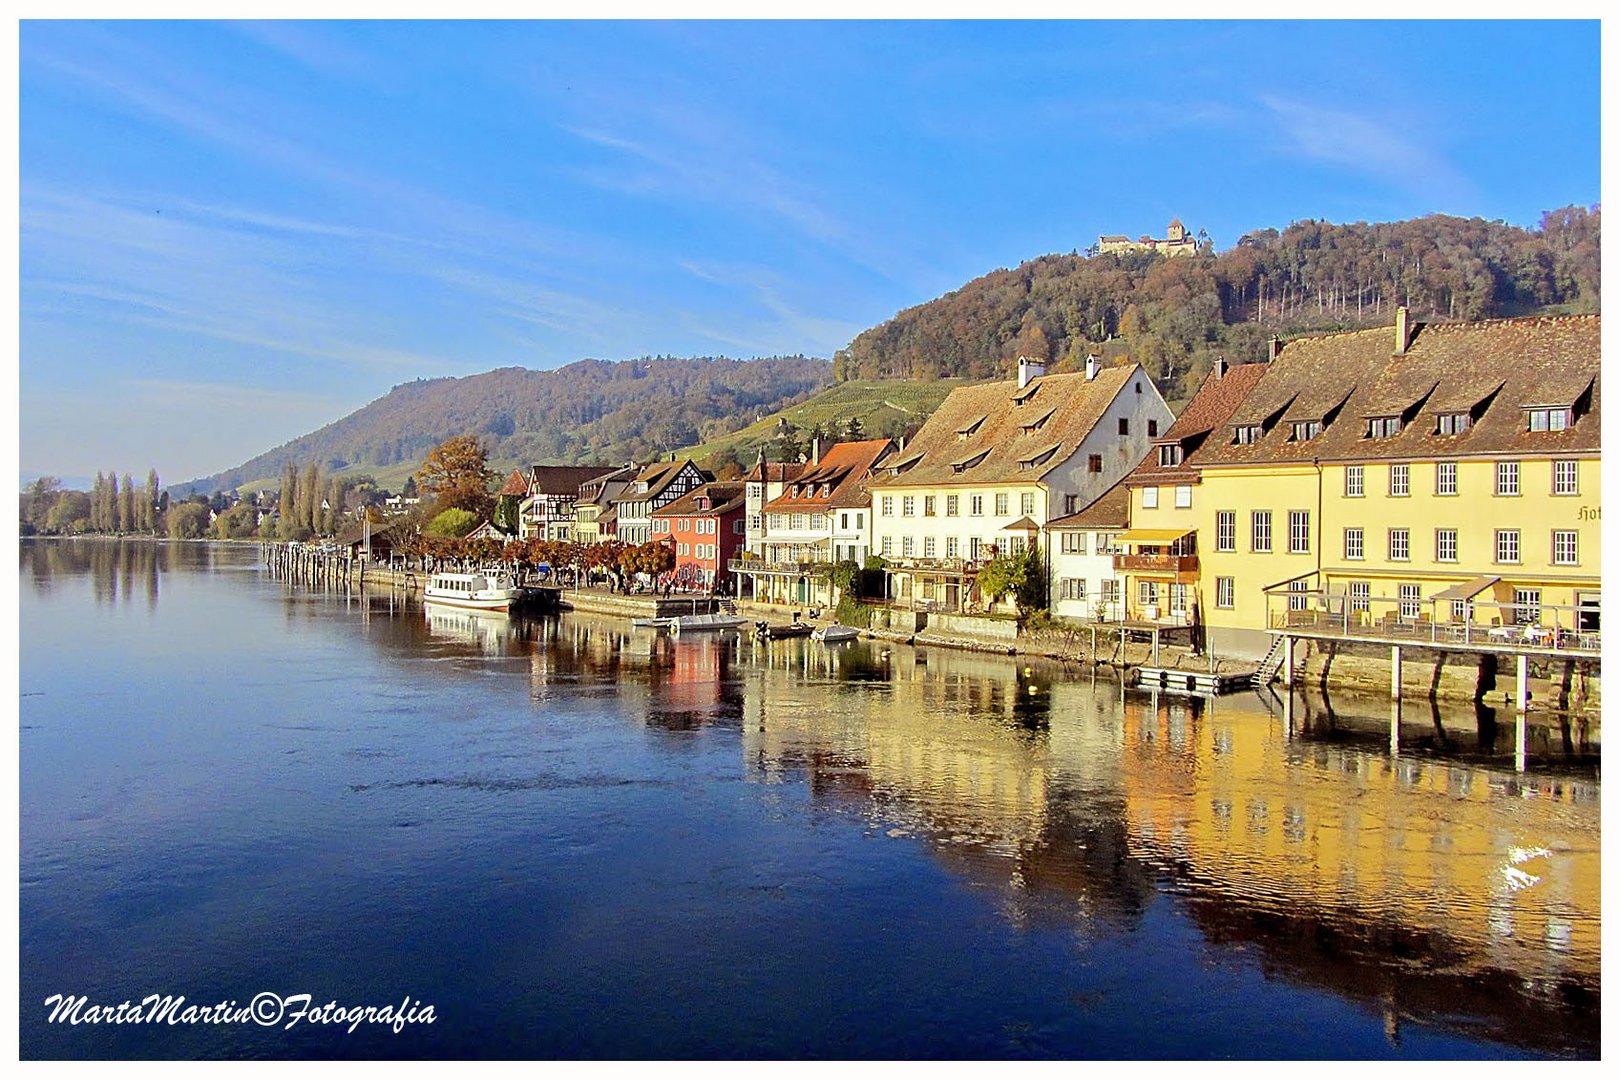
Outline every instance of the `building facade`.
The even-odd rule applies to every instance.
[[[998,554],[1015,552],[1036,541],[1047,521],[1078,512],[1108,491],[1144,457],[1152,440],[1175,419],[1150,379],[1137,363],[1106,367],[1092,359],[1083,373],[1044,376],[1042,366],[1021,359],[1017,380],[956,388],[909,444],[891,455],[870,481],[873,553],[887,561],[891,600],[946,610],[964,610],[980,602],[972,583],[980,566]]]
[[[1183,460],[1197,476],[1183,510],[1196,546],[1196,600],[1216,649],[1238,655],[1264,654],[1272,628],[1320,619],[1378,636],[1454,634],[1523,642],[1599,632],[1600,584],[1600,316],[1507,318],[1468,324],[1415,325],[1401,308],[1394,327],[1290,341],[1254,373],[1240,399]],[[1167,487],[1133,477],[1132,534],[1151,519],[1137,516],[1144,493],[1163,505]]]
[[[651,512],[652,536],[672,544],[676,558],[673,582],[677,588],[731,592],[733,579],[726,567],[746,541],[744,483],[717,483],[707,483]]]
[[[615,515],[616,539],[633,546],[645,543],[653,539],[651,513],[714,479],[689,460],[660,462],[644,467],[611,504]]]
[[[532,465],[521,471],[525,489],[519,508],[519,539],[536,538],[557,541],[573,540],[576,503],[581,485],[613,472],[613,467],[585,466]]]
[[[1048,521],[1044,531],[1051,586],[1049,606],[1055,615],[1073,619],[1114,622],[1124,617],[1123,578],[1113,562],[1117,536],[1127,528],[1130,509],[1129,490],[1121,482],[1079,512]]]
[[[575,542],[587,545],[594,544],[606,539],[616,539],[615,519],[611,514],[603,521],[604,513],[611,511],[613,503],[636,477],[638,470],[632,464],[581,483],[575,505],[572,537]]]

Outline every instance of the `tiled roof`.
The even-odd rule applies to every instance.
[[[612,466],[581,466],[531,465],[524,471],[528,494],[567,495],[577,495],[579,487],[585,483],[616,471]]]
[[[676,461],[653,463],[643,468],[634,479],[631,485],[614,500],[615,503],[640,500],[654,497],[678,475],[686,465],[691,464],[688,458]],[[648,487],[645,493],[638,493],[633,486],[645,481]],[[705,479],[711,479],[708,474],[698,470]]]
[[[1596,452],[1599,448],[1600,315],[1517,318],[1470,323],[1418,325],[1405,353],[1397,352],[1390,327],[1292,340],[1263,372],[1240,406],[1184,463],[1193,466],[1493,455]],[[1524,409],[1531,406],[1574,406],[1574,422],[1563,431],[1528,431]],[[1457,435],[1438,434],[1439,413],[1473,410],[1470,429]],[[1398,416],[1403,420],[1399,434],[1369,438],[1367,417]],[[1293,439],[1292,420],[1323,420],[1322,434],[1306,440]],[[1246,444],[1235,443],[1236,424],[1264,425],[1260,439]]]
[[[499,496],[523,496],[527,494],[527,482],[522,469],[515,469],[497,494]]]
[[[745,501],[744,495],[745,487],[742,482],[717,482],[703,485],[651,513],[652,517],[687,516],[703,516],[720,515],[742,507]],[[705,495],[710,499],[710,509],[698,509],[698,498]]]
[[[1076,513],[1048,521],[1047,529],[1061,529],[1082,528],[1089,529],[1124,528],[1129,524],[1130,488],[1122,480]]]
[[[1114,398],[1136,377],[1147,378],[1137,363],[1104,368],[1089,381],[1083,373],[1039,376],[1034,395],[1021,395],[1022,405],[1013,399],[1020,392],[1015,380],[955,388],[909,444],[890,462],[904,470],[894,476],[888,468],[869,483],[873,489],[902,486],[1036,481],[1067,458],[1060,451],[1040,461],[1039,455],[1050,447],[1076,449],[1097,424]],[[1050,417],[1037,428],[1029,425],[1050,411]]]
[[[764,509],[770,511],[818,510],[842,506],[864,505],[864,501],[854,501],[853,498],[874,465],[893,449],[894,445],[888,438],[836,444],[823,455],[818,463],[805,466],[798,476],[789,481],[790,486],[778,497],[767,504]],[[795,497],[794,487],[807,487],[807,491]],[[827,495],[816,494],[826,485]]]
[[[785,482],[793,480],[807,467],[804,463],[772,462],[757,463],[744,478],[746,482]]]
[[[1125,484],[1138,486],[1196,483],[1197,471],[1186,462],[1215,432],[1228,430],[1226,426],[1234,410],[1241,405],[1268,369],[1263,363],[1229,367],[1223,376],[1212,370],[1179,416],[1150,449],[1148,455],[1125,479]],[[1181,466],[1159,466],[1158,461],[1158,445],[1179,444],[1183,448],[1184,460]]]

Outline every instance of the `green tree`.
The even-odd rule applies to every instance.
[[[299,504],[298,485],[298,471],[296,463],[289,461],[285,466],[280,490],[278,494],[279,538],[286,540],[299,539],[301,532],[297,509]]]
[[[138,527],[136,515],[136,494],[134,481],[128,472],[124,474],[118,505],[119,531],[124,532],[134,532]]]
[[[519,531],[519,514],[522,497],[517,495],[501,495],[496,498],[492,519],[496,528],[508,535],[516,535]]]
[[[207,535],[210,526],[209,517],[209,509],[206,504],[188,501],[172,507],[168,513],[168,534],[173,539],[199,539]]]
[[[143,501],[143,516],[141,528],[148,532],[155,532],[157,527],[157,510],[160,488],[159,477],[156,469],[152,467],[149,471]]]
[[[478,515],[468,510],[457,507],[451,507],[438,513],[423,530],[425,535],[443,538],[461,538],[476,528],[481,520]]]

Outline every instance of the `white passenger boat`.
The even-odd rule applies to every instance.
[[[732,629],[743,625],[749,621],[742,617],[716,613],[718,614],[689,615],[677,616],[670,621],[670,628],[677,633],[683,632]]]
[[[424,599],[438,604],[488,611],[508,611],[521,597],[522,591],[514,585],[510,575],[502,570],[481,570],[469,573],[440,572],[432,575],[424,592]]]
[[[829,625],[816,628],[811,635],[814,640],[826,643],[836,643],[854,640],[860,635],[857,628],[840,625]]]

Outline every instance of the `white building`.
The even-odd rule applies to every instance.
[[[1051,587],[1050,610],[1056,615],[1073,619],[1116,621],[1124,616],[1123,591],[1124,576],[1115,570],[1113,539],[1128,527],[1130,492],[1123,484],[1118,484],[1078,513],[1048,521],[1044,532]]]

